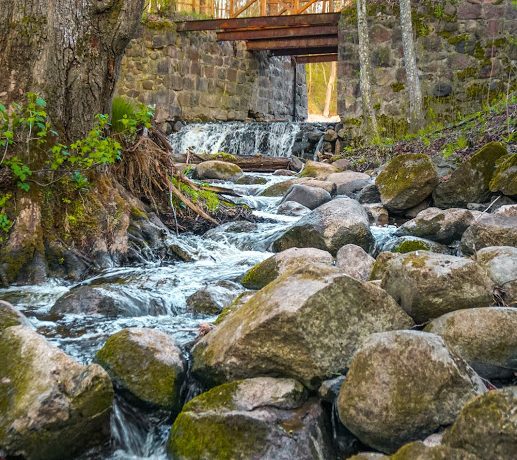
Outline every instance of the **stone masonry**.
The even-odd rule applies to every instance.
[[[139,37],[132,41],[123,60],[117,93],[156,106],[158,120],[210,121],[217,120],[244,120],[249,119],[262,120],[289,121],[293,119],[293,88],[296,87],[296,119],[302,120],[307,117],[307,101],[304,66],[297,66],[297,80],[295,85],[294,69],[290,57],[272,57],[265,52],[251,53],[246,50],[244,42],[217,42],[214,32],[199,32],[179,33],[174,30],[174,23],[169,23],[166,27],[157,29],[143,26]]]

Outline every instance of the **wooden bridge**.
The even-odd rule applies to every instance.
[[[338,24],[340,13],[335,12],[348,5],[351,0],[293,0],[289,1],[277,0],[224,0],[224,9],[222,0],[213,0],[204,4],[199,4],[199,11],[211,12],[213,19],[191,20],[177,22],[177,31],[202,31],[211,30],[217,32],[217,39],[221,41],[245,41],[248,51],[268,51],[277,56],[293,56],[299,64],[307,63],[336,61],[338,45]]]

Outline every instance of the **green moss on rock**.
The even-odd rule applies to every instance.
[[[275,279],[279,275],[278,268],[278,264],[274,256],[272,256],[256,265],[246,272],[241,280],[243,286],[249,289],[260,289]]]
[[[497,163],[497,167],[491,180],[489,186],[491,192],[500,192],[511,197],[517,195],[517,154],[511,154],[501,157]]]

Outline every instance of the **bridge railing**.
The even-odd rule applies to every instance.
[[[182,13],[197,18],[207,18],[222,19],[242,17],[271,16],[336,12],[351,4],[354,0],[147,0],[146,10],[151,13]]]

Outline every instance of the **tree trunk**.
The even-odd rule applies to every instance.
[[[68,140],[77,139],[91,128],[96,113],[109,113],[112,95],[119,71],[120,62],[125,48],[135,33],[141,16],[144,0],[97,0],[93,1],[77,0],[0,0],[0,67],[2,74],[0,81],[0,101],[6,104],[21,99],[27,91],[37,92],[47,100],[47,110],[54,124]]]
[[[330,108],[332,97],[333,92],[336,79],[337,71],[337,63],[332,61],[331,66],[331,70],[329,80],[327,86],[325,104],[323,114],[325,117],[329,117],[330,113]]]
[[[375,111],[372,104],[370,70],[370,60],[369,39],[366,4],[366,0],[357,0],[357,10],[359,49],[360,71],[360,85],[363,109],[363,115],[370,131],[377,137],[379,133]]]
[[[422,96],[415,51],[412,23],[411,0],[400,0],[400,18],[402,34],[402,40],[408,90],[410,106],[410,129],[415,132],[423,126],[423,107]]]

